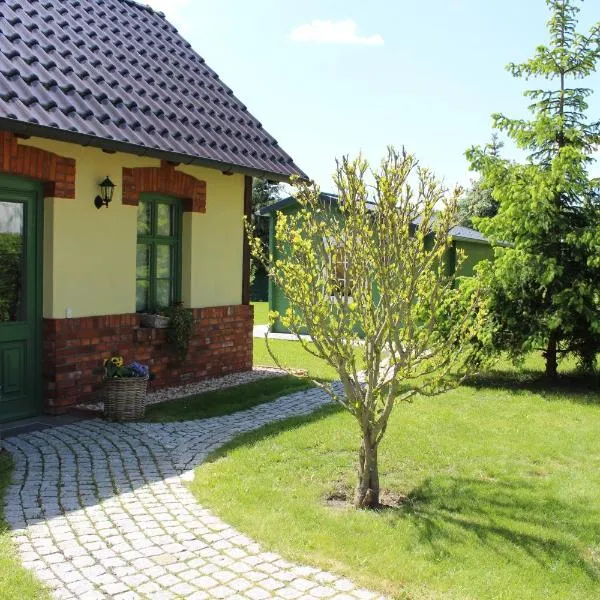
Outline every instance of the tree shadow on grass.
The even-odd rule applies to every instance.
[[[549,573],[554,571],[578,573],[594,582],[600,582],[600,559],[598,555],[598,541],[600,537],[600,511],[581,501],[565,502],[543,487],[520,477],[491,478],[485,479],[454,476],[436,476],[425,480],[423,484],[411,490],[400,506],[381,510],[379,515],[393,527],[405,527],[407,521],[415,529],[421,549],[429,551],[433,561],[459,561],[464,553],[472,555],[474,548],[482,547],[481,568],[485,568],[485,553],[493,553],[509,564],[525,569],[535,566]],[[253,446],[262,441],[316,422],[344,410],[331,404],[309,415],[279,421],[241,435],[213,453],[206,462],[213,462],[237,448]]]
[[[543,569],[555,569],[560,562],[568,571],[579,572],[595,582],[600,581],[600,565],[595,548],[600,537],[600,512],[580,502],[565,503],[549,494],[545,497],[538,486],[519,478],[496,480],[440,476],[428,479],[420,486],[412,490],[401,507],[387,510],[390,520],[410,520],[418,532],[420,542],[429,547],[435,559],[451,558],[463,546],[472,546],[475,542],[501,557],[509,564],[524,565],[533,562]]]
[[[500,389],[510,391],[536,393],[549,400],[566,400],[583,404],[600,404],[600,375],[585,375],[574,372],[569,372],[561,374],[555,379],[548,378],[538,370],[524,369],[520,370],[491,370],[469,378],[462,385],[476,389]]]

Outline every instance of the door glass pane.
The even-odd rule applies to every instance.
[[[0,322],[17,321],[24,321],[26,316],[25,287],[26,276],[24,242],[24,227],[25,207],[23,203],[0,202]]]
[[[138,206],[137,225],[137,231],[138,235],[150,235],[151,231],[151,206],[148,202],[140,201]]]
[[[137,247],[136,272],[136,277],[139,279],[149,279],[150,275],[149,267],[150,265],[150,247],[145,244],[138,244]]]
[[[137,280],[136,285],[136,312],[144,312],[148,310],[149,298],[149,281],[145,280]]]
[[[172,284],[171,280],[157,280],[156,297],[156,304],[159,309],[164,308],[171,306],[172,302],[172,296],[171,292],[172,288]]]
[[[162,236],[174,236],[173,225],[173,205],[169,204],[157,204],[157,235]]]
[[[156,245],[157,267],[157,278],[172,278],[172,273],[173,263],[172,259],[173,251],[172,247],[167,245]]]

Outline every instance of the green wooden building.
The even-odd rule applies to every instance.
[[[460,276],[473,276],[476,264],[483,260],[493,258],[493,249],[484,236],[476,230],[462,226],[458,226],[451,229],[452,244],[447,257],[448,272]],[[290,214],[298,210],[298,204],[295,198],[288,197],[260,210],[258,214],[269,217],[270,247],[275,259],[279,258],[274,240],[276,221],[279,213]],[[284,314],[289,304],[287,299],[283,293],[273,282],[269,280],[268,293],[269,310]],[[333,194],[321,193],[321,199],[324,204],[330,206],[332,210],[336,210],[338,198]],[[457,255],[461,250],[464,254],[464,259],[460,266],[460,271],[456,273]],[[277,333],[287,333],[285,329],[278,320],[273,327],[273,331]]]

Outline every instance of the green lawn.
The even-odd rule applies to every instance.
[[[151,422],[169,422],[201,419],[230,414],[237,411],[249,409],[256,405],[271,401],[283,395],[307,388],[311,385],[307,380],[290,376],[278,377],[264,379],[243,385],[196,395],[173,401],[147,407],[145,420]]]
[[[326,505],[325,498],[334,491],[352,492],[358,435],[352,417],[331,407],[308,419],[294,419],[242,436],[215,455],[214,459],[198,468],[193,487],[196,498],[230,523],[284,556],[345,574],[370,587],[402,598],[499,599],[588,599],[600,597],[600,453],[598,447],[600,416],[597,384],[566,376],[559,385],[549,386],[541,377],[539,360],[531,359],[519,372],[505,364],[467,386],[433,399],[422,398],[396,408],[380,451],[382,487],[406,499],[400,507],[377,512],[366,512]],[[326,373],[299,352],[294,342],[284,342],[289,365]],[[255,354],[265,362],[264,348],[257,344]]]
[[[270,340],[270,346],[283,367],[307,371],[311,377],[320,380],[333,380],[336,376],[336,372],[321,360],[316,358],[304,350],[298,342],[286,340]],[[268,351],[265,340],[261,338],[254,338],[253,362],[254,366],[277,366]],[[268,302],[254,302],[254,325],[268,324]]]
[[[254,325],[264,325],[268,324],[268,302],[251,302],[254,307]]]
[[[34,578],[30,572],[20,566],[16,550],[10,538],[9,531],[3,516],[4,506],[3,498],[6,487],[9,485],[12,471],[12,462],[8,454],[0,452],[0,600],[32,599],[46,599],[50,597],[45,588]]]
[[[281,340],[274,339],[269,342],[270,347],[282,366],[292,369],[297,369],[305,371],[314,379],[323,380],[332,380],[336,378],[336,374],[335,370],[320,359],[315,357],[303,349],[299,342],[295,341]],[[255,366],[276,366],[275,362],[267,350],[266,341],[260,338],[254,338],[253,358]]]

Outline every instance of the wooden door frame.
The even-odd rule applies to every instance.
[[[34,194],[32,210],[26,210],[27,220],[32,213],[36,223],[32,229],[34,234],[32,257],[27,256],[28,269],[30,266],[30,260],[34,268],[35,292],[32,299],[28,297],[28,301],[33,301],[35,314],[34,321],[30,326],[32,345],[31,351],[35,368],[35,374],[32,380],[32,405],[36,415],[42,414],[44,406],[43,400],[42,345],[43,303],[43,246],[44,224],[44,195],[42,182],[18,176],[4,174],[0,173],[0,189],[4,195],[12,193],[19,194]]]

